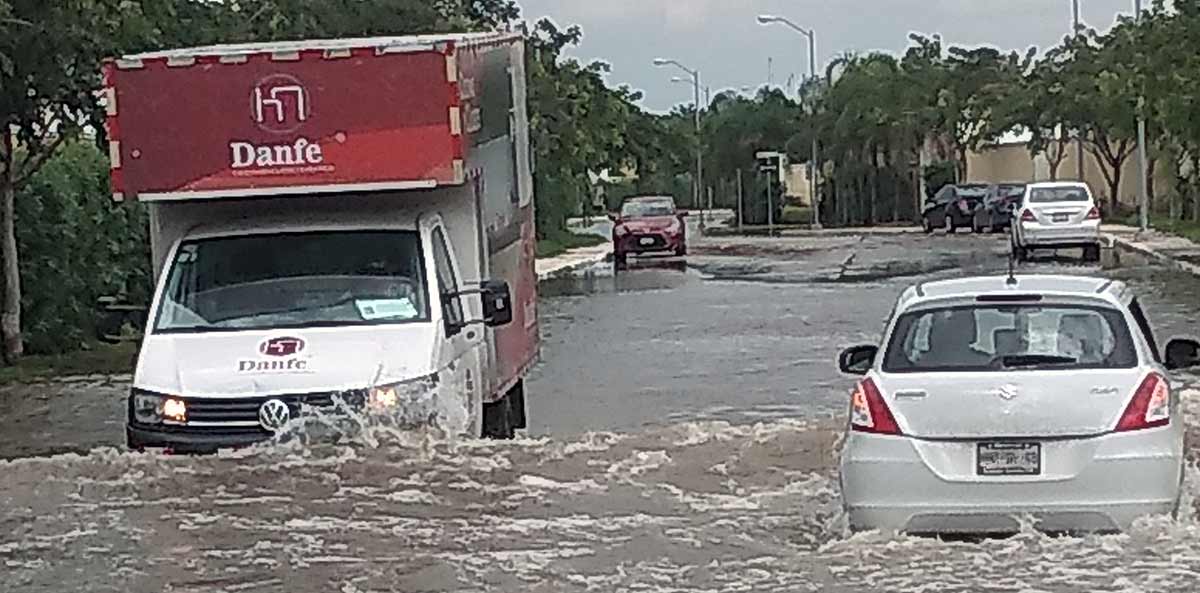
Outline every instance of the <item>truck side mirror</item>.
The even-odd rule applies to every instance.
[[[484,321],[488,327],[499,327],[511,323],[513,318],[511,293],[509,285],[504,280],[489,280],[480,283],[480,288]]]

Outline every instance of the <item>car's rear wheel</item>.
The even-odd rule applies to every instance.
[[[1090,245],[1083,248],[1083,258],[1085,262],[1094,263],[1101,261],[1101,250],[1099,245]]]

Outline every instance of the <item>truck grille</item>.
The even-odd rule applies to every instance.
[[[263,396],[231,398],[185,398],[188,414],[188,425],[215,425],[240,426],[257,425],[259,409],[267,400],[278,399],[287,404],[293,418],[299,417],[304,407],[333,408],[335,395],[339,395],[348,405],[359,407],[366,401],[366,393],[363,389],[345,392],[331,392],[311,394],[298,394],[274,396]]]

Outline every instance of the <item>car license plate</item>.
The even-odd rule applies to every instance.
[[[1041,443],[1005,442],[985,442],[977,444],[977,474],[983,476],[992,476],[1037,475],[1041,474]]]
[[[649,246],[655,243],[654,239],[651,237],[644,237],[640,239],[640,244],[644,246]]]
[[[1052,222],[1067,222],[1070,217],[1066,214],[1052,214]]]

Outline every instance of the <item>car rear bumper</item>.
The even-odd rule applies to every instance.
[[[1088,456],[1073,474],[1023,478],[959,476],[944,476],[930,469],[945,458],[947,447],[962,446],[974,447],[974,443],[939,444],[902,437],[853,433],[848,437],[840,463],[843,501],[852,528],[940,533],[951,532],[1011,532],[1020,528],[1020,517],[1032,516],[1038,528],[1054,531],[1091,531],[1126,530],[1138,516],[1172,513],[1180,499],[1182,474],[1182,431],[1176,426],[1072,441],[1060,447],[1074,455],[1084,450]],[[1046,444],[1044,456],[1057,454]],[[1055,463],[1047,457],[1047,468]]]
[[[1047,225],[1036,223],[1021,222],[1020,242],[1025,247],[1079,247],[1092,246],[1100,243],[1099,222],[1091,222],[1075,225]]]

